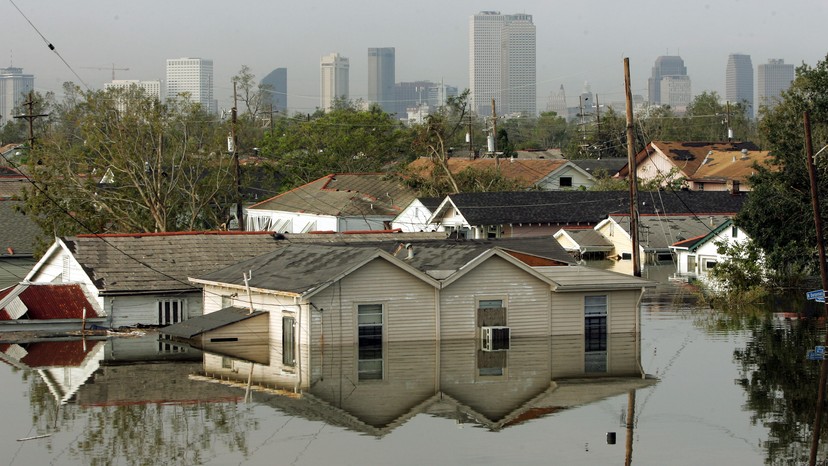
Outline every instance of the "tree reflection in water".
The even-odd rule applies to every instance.
[[[740,378],[735,382],[744,388],[747,396],[746,408],[753,412],[751,418],[753,423],[760,423],[770,431],[764,443],[767,464],[805,464],[808,459],[817,391],[817,385],[820,367],[818,362],[806,360],[806,352],[822,341],[822,321],[813,320],[783,320],[767,318],[751,327],[751,336],[744,349],[734,350],[734,359],[739,364]],[[826,441],[824,434],[820,444]]]

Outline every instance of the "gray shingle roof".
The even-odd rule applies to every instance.
[[[83,235],[63,239],[78,261],[99,289],[106,294],[191,290],[198,289],[188,281],[188,277],[198,277],[248,259],[262,255],[294,243],[346,244],[365,241],[382,242],[397,242],[420,238],[445,238],[445,233],[390,233],[368,234],[302,234],[274,235],[270,232],[214,232],[161,233],[157,234]]]
[[[19,212],[16,207],[23,207],[23,201],[0,200],[0,224],[2,224],[2,228],[0,228],[0,257],[32,257],[36,237],[42,233],[41,229],[30,217]]]
[[[712,215],[714,216],[643,216],[639,218],[639,241],[644,250],[667,250],[669,246],[679,241],[707,234],[729,219],[729,216]],[[612,216],[616,221],[629,233],[629,216]]]
[[[248,209],[311,213],[320,215],[343,216],[395,216],[416,197],[414,191],[397,180],[389,178],[382,174],[331,174],[309,183],[254,205]]]
[[[471,226],[531,223],[566,224],[596,224],[611,214],[629,213],[629,193],[625,191],[539,191],[535,192],[497,192],[452,194],[448,196]],[[709,214],[713,213],[734,214],[739,212],[747,194],[733,195],[727,192],[680,191],[639,192],[639,214],[667,213],[672,214]]]

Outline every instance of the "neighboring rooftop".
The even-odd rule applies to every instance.
[[[395,216],[416,197],[415,192],[400,181],[379,173],[338,173],[329,175],[251,206],[249,209],[291,212],[336,216]]]
[[[480,158],[476,159],[462,158],[449,158],[448,163],[449,170],[456,174],[468,169],[483,171],[499,172],[502,177],[517,182],[524,188],[530,188],[536,185],[556,170],[565,165],[569,161],[560,159],[536,159]],[[421,157],[408,165],[409,170],[429,178],[435,169],[442,170],[428,157]]]
[[[24,214],[19,210],[23,205],[23,201],[9,200],[0,200],[0,222],[3,226],[0,229],[0,258],[19,257],[32,257],[34,252],[34,247],[36,239],[42,232],[39,226],[34,222],[30,216]]]
[[[625,191],[528,191],[524,192],[451,193],[447,197],[471,226],[480,225],[529,224],[534,223],[567,225],[596,224],[611,214],[630,213],[629,193]],[[733,195],[727,192],[669,191],[639,192],[638,209],[640,214],[734,214],[740,211],[746,195]]]

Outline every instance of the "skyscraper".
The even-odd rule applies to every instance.
[[[377,104],[387,113],[392,113],[396,112],[394,91],[395,89],[395,50],[392,46],[383,48],[368,48],[368,90],[367,95],[368,101]]]
[[[687,71],[683,61],[680,56],[660,56],[656,59],[651,76],[648,80],[648,91],[649,103],[653,105],[670,104],[667,102],[663,102],[661,94],[661,79],[665,76],[687,76]]]
[[[331,109],[337,99],[347,100],[349,97],[349,59],[341,56],[337,53],[333,53],[322,57],[320,64],[320,73],[321,77],[320,90],[320,107],[326,111]]]
[[[757,94],[759,104],[772,108],[778,103],[782,92],[788,89],[791,83],[794,79],[794,66],[791,64],[784,64],[784,60],[780,59],[769,59],[767,64],[762,64],[758,65],[758,71],[757,84],[758,90]]]
[[[13,120],[13,110],[25,101],[27,93],[33,90],[34,75],[23,74],[22,68],[8,67],[10,68],[0,68],[0,127]]]
[[[470,17],[469,44],[469,67],[471,98],[471,109],[481,115],[490,115],[492,98],[498,107],[497,112],[502,114],[511,113],[524,113],[534,116],[536,112],[536,29],[532,21],[532,15],[524,14],[504,15],[496,11],[484,11]]]
[[[725,97],[727,101],[734,103],[741,103],[746,105],[746,114],[749,118],[753,118],[754,104],[754,82],[752,62],[750,56],[745,54],[729,54],[726,70],[726,84]]]
[[[214,97],[213,64],[212,60],[199,58],[190,58],[166,59],[166,101],[179,99],[186,95],[191,102],[202,104],[202,108],[212,113],[217,113],[217,102]]]
[[[161,100],[161,83],[159,80],[151,81],[129,80],[114,80],[108,83],[104,83],[104,90],[113,89],[128,89],[134,86],[143,90],[146,96]]]
[[[267,86],[267,91],[270,97],[270,102],[272,106],[272,111],[285,115],[287,111],[287,68],[276,68],[261,80],[261,84]]]

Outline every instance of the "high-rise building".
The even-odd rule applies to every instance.
[[[726,84],[725,97],[728,102],[743,104],[746,106],[746,114],[749,118],[753,118],[754,104],[754,82],[752,61],[750,55],[742,54],[729,54],[726,70]]]
[[[660,56],[656,59],[651,76],[648,80],[648,89],[649,103],[654,105],[669,104],[662,100],[661,91],[661,79],[665,76],[687,76],[687,70],[680,56]]]
[[[547,111],[555,112],[558,116],[568,120],[569,118],[564,85],[562,84],[557,92],[551,92],[547,104]]]
[[[691,102],[692,98],[690,77],[686,75],[667,75],[661,77],[660,84],[660,94],[661,104],[669,106],[678,113],[682,113],[686,111],[687,107]]]
[[[326,111],[330,110],[337,99],[347,100],[349,97],[349,59],[341,56],[337,53],[332,53],[322,57],[320,64],[321,81],[320,90],[320,107]]]
[[[104,84],[104,90],[113,89],[128,89],[134,86],[143,90],[146,96],[161,100],[161,81],[157,80],[151,81],[129,80],[115,80]]]
[[[20,106],[26,99],[26,94],[33,90],[34,86],[34,75],[23,74],[22,68],[9,67],[7,68],[0,68],[0,127],[13,120],[13,112],[15,108]]]
[[[536,114],[536,30],[532,20],[532,15],[524,14],[504,15],[496,11],[483,11],[470,17],[469,42],[469,67],[471,98],[471,108],[480,115],[491,115],[491,100],[494,99],[497,107],[497,112],[501,114],[514,113]]]
[[[202,108],[212,113],[218,113],[217,102],[214,98],[213,61],[208,59],[186,58],[166,59],[166,100],[176,100],[185,96],[192,102],[201,104]]]
[[[769,59],[767,64],[760,64],[757,68],[758,73],[757,80],[757,95],[759,104],[767,107],[772,108],[778,103],[782,92],[788,89],[794,79],[794,66],[791,64],[785,64],[783,59]]]
[[[287,112],[287,68],[276,68],[261,80],[261,84],[266,87],[266,92],[270,97],[269,101],[272,106],[272,111],[278,112],[284,116]]]
[[[368,48],[368,88],[367,97],[368,101],[377,104],[387,113],[392,113],[396,112],[394,90],[395,92],[395,50],[392,46],[383,48]]]
[[[424,108],[435,109],[445,105],[449,97],[456,97],[458,94],[458,87],[430,81],[415,81],[413,82],[404,82],[396,83],[394,89],[394,101],[395,99],[394,111],[398,117],[404,117],[408,113],[410,109],[418,109],[418,111]]]

